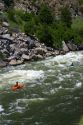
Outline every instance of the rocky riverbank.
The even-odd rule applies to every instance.
[[[21,64],[27,62],[41,60],[46,58],[46,57],[59,55],[60,54],[65,54],[66,52],[79,50],[82,49],[83,49],[82,45],[81,47],[79,47],[70,41],[66,43],[63,40],[62,45],[62,49],[60,50],[56,50],[50,47],[45,46],[45,44],[44,43],[40,43],[38,39],[34,36],[30,36],[30,35],[28,36],[24,33],[12,31],[10,34],[9,28],[9,24],[7,22],[3,22],[2,26],[0,28],[0,55],[1,57],[3,56],[0,61],[0,67],[3,67],[9,65],[13,65],[13,66]]]

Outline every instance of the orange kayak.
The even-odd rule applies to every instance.
[[[25,86],[22,84],[17,85],[19,86],[13,86],[10,88],[14,91],[20,89],[21,89]]]

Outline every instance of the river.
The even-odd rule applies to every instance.
[[[60,55],[56,57],[50,57],[45,60],[36,62],[32,62],[28,63],[18,66],[13,67],[13,66],[0,69],[0,125],[78,125],[78,123],[80,119],[83,114],[83,51],[79,52],[72,52],[68,53],[65,55]],[[26,86],[22,89],[17,91],[13,91],[12,92],[11,87],[16,81],[23,82]],[[71,66],[71,65],[73,61],[74,66]]]

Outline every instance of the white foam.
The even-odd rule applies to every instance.
[[[4,82],[4,81],[8,83],[13,83],[17,81],[21,81],[22,82],[27,81],[25,82],[30,81],[34,81],[35,79],[39,79],[44,77],[44,72],[41,70],[37,71],[33,70],[14,70],[10,71],[0,75],[0,81]]]
[[[48,59],[44,61],[45,66],[49,67],[49,66],[53,67],[51,66],[56,65],[56,66],[59,65],[57,66],[62,67],[66,66],[71,65],[72,61],[73,62],[78,65],[80,62],[81,60],[82,62],[83,56],[83,52],[69,52],[71,53],[67,53],[66,55],[60,55],[53,58]]]
[[[4,111],[4,108],[3,110],[2,105],[0,105],[0,112]]]
[[[81,81],[80,83],[79,81],[77,84],[76,82],[75,88],[80,88],[82,85]]]

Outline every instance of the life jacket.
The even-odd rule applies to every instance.
[[[24,85],[19,83],[17,86],[15,85],[10,88],[14,91],[20,89],[21,89],[25,86]]]

